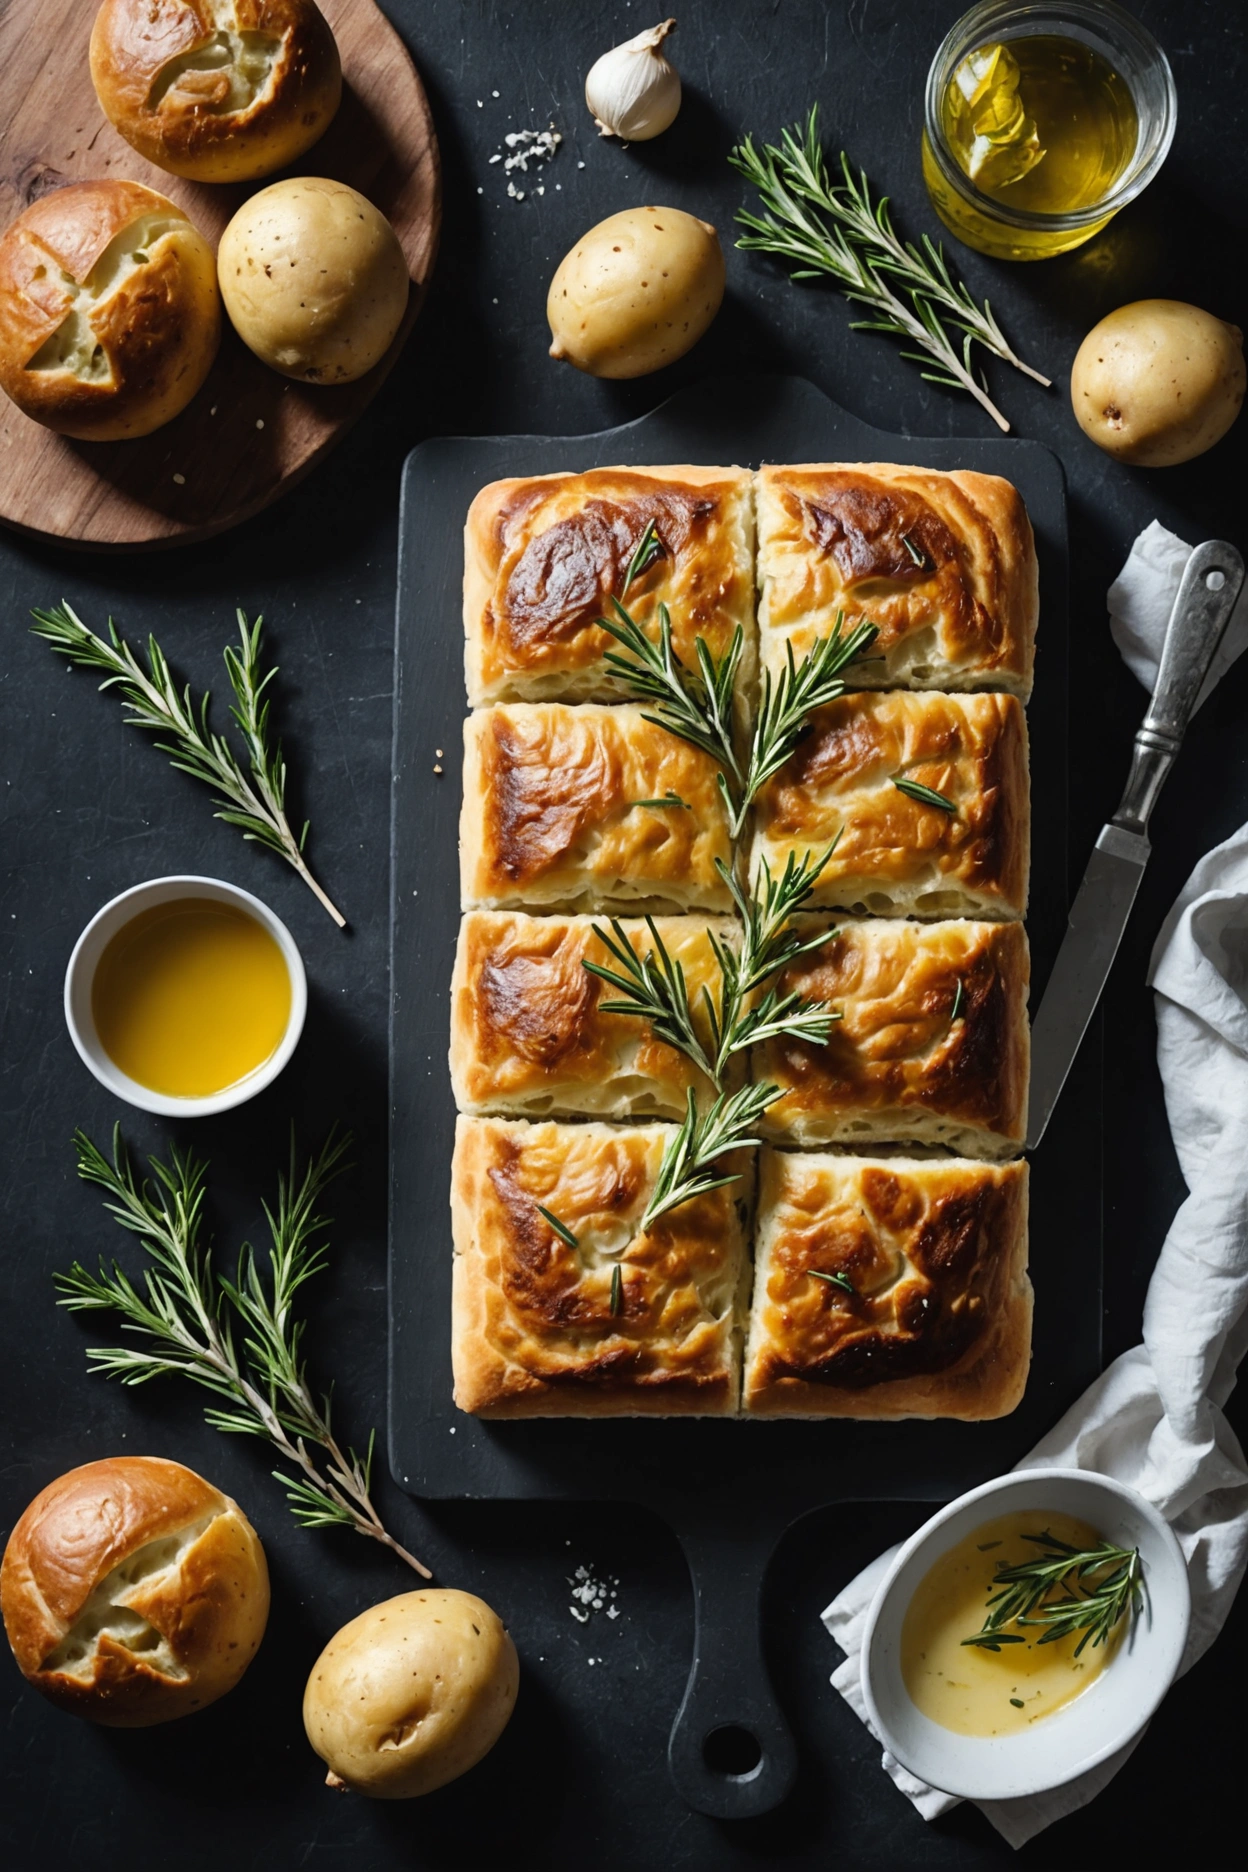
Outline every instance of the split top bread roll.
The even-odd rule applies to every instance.
[[[626,692],[602,658],[619,647],[596,622],[622,590],[628,566],[649,522],[654,524],[662,552],[629,588],[626,608],[651,637],[657,639],[659,603],[670,607],[674,649],[684,664],[696,670],[695,636],[702,635],[715,659],[722,659],[739,627],[746,643],[738,686],[743,696],[754,673],[754,535],[751,476],[740,469],[679,466],[662,468],[617,468],[496,481],[480,491],[469,510],[465,532],[464,612],[467,686],[471,705],[510,700],[612,701]]]
[[[763,1150],[756,1235],[754,1293],[745,1358],[744,1409],[753,1414],[892,1418],[913,1416],[988,1419],[1010,1413],[1022,1397],[1030,1359],[1032,1295],[1027,1273],[1027,1165],[992,1165],[955,1159],[923,1160],[786,1153]]]
[[[838,1016],[822,1046],[784,1035],[753,1050],[752,1077],[777,1084],[781,1095],[761,1121],[767,1136],[801,1146],[911,1140],[951,1148],[962,1155],[1006,1157],[1020,1149],[1026,1135],[1029,1058],[1027,937],[1019,922],[947,921],[924,924],[895,918],[837,922],[821,917],[810,922],[835,931],[825,945],[797,959],[779,978],[779,992],[827,1004]]]
[[[749,1197],[748,1180],[712,1190],[642,1227],[670,1126],[538,1125],[462,1117],[458,1120],[452,1175],[454,1259],[452,1317],[455,1400],[461,1409],[488,1417],[728,1414],[738,1401],[740,1326],[747,1262],[744,1229]],[[729,1170],[749,1166],[726,1158]]]
[[[1038,569],[1031,525],[1018,491],[1003,478],[964,471],[946,473],[889,463],[763,467],[757,477],[759,619],[763,661],[775,670],[783,666],[787,644],[800,659],[816,636],[829,634],[841,609],[849,622],[864,618],[878,626],[878,636],[852,675],[855,685],[969,690],[1000,688],[1025,698],[1030,694],[1038,610]]]
[[[269,1582],[262,1544],[237,1504],[195,1473],[176,1463],[153,1457],[121,1457],[88,1463],[63,1475],[43,1490],[21,1516],[8,1541],[0,1574],[4,1626],[19,1667],[32,1685],[62,1709],[108,1726],[144,1727],[192,1713],[222,1697],[242,1677],[264,1633],[269,1606]]]
[[[458,1109],[532,1117],[589,1115],[683,1119],[690,1086],[704,1103],[715,1096],[710,1082],[685,1053],[657,1038],[648,1022],[631,1015],[602,1012],[602,1003],[618,1000],[620,991],[582,966],[586,960],[622,973],[621,966],[587,916],[534,917],[518,912],[472,913],[462,920],[452,985],[451,1074]],[[656,936],[683,973],[696,1025],[706,1026],[701,1004],[703,987],[716,991],[720,977],[708,933],[731,945],[739,941],[739,926],[731,918],[658,917],[652,930],[643,920],[628,919],[619,926],[624,938],[638,956],[654,949]]]
[[[176,417],[200,388],[216,355],[221,331],[221,305],[212,250],[182,210],[164,196],[135,182],[102,180],[70,185],[39,197],[0,238],[0,386],[26,415],[56,431],[81,440],[109,441],[146,435]]]
[[[712,758],[647,720],[642,708],[516,704],[476,711],[465,722],[463,805],[460,824],[461,895],[463,908],[515,907],[634,911],[667,909],[729,912],[733,900],[714,864],[732,862],[727,815],[716,780],[718,770]]]
[[[319,139],[337,111],[341,94],[341,67],[333,33],[312,0],[103,0],[89,41],[91,72],[100,105],[114,127],[146,160],[171,173],[205,183],[241,182],[265,176],[295,160]]]
[[[841,907],[884,915],[1021,917],[1025,908],[1030,855],[1030,811],[1025,717],[1016,697],[997,694],[954,695],[896,692],[845,695],[817,713],[787,763],[762,791],[757,802],[752,864],[765,860],[776,874],[791,854],[821,853],[838,840],[813,894],[812,907]],[[941,794],[953,810],[913,797],[894,783],[898,778]]]

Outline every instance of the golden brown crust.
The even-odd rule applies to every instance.
[[[621,590],[629,561],[648,523],[653,521],[665,552],[634,583],[627,597],[630,614],[652,634],[657,630],[657,606],[670,606],[675,651],[690,668],[696,668],[695,636],[701,635],[717,660],[726,653],[738,624],[746,641],[739,688],[744,695],[754,668],[753,529],[750,475],[743,470],[682,466],[659,468],[613,468],[497,481],[480,490],[469,511],[465,532],[464,608],[467,686],[472,706],[507,700],[614,700],[625,692],[602,658],[617,646],[595,621]]]
[[[754,1051],[753,1078],[774,1081],[782,1091],[762,1121],[766,1134],[782,1143],[810,1146],[908,1140],[950,1147],[962,1155],[1008,1157],[1020,1148],[1026,1135],[1029,1070],[1028,943],[1021,923],[955,921],[924,924],[896,919],[836,922],[814,917],[806,934],[831,926],[835,932],[823,946],[799,958],[780,976],[780,991],[827,1004],[838,1016],[823,1046],[784,1036]]]
[[[749,1414],[987,1419],[1009,1414],[1022,1398],[1030,1358],[1031,1288],[1027,1276],[1027,1165],[991,1165],[959,1160],[870,1159],[764,1150],[761,1168],[754,1299],[745,1362],[744,1407]],[[851,1292],[818,1274],[844,1276]]]
[[[199,389],[216,354],[222,321],[213,252],[182,210],[162,195],[135,182],[102,180],[69,185],[38,198],[0,238],[0,385],[24,413],[48,427],[80,439],[109,440],[147,434],[176,415]]]
[[[455,1255],[452,1310],[455,1401],[465,1411],[489,1417],[724,1414],[735,1411],[739,1384],[739,1318],[746,1261],[743,1225],[749,1182],[715,1190],[661,1217],[647,1233],[639,1228],[671,1127],[534,1124],[460,1117],[451,1180]],[[578,1240],[575,1248],[562,1239],[538,1209],[540,1203]],[[612,1270],[621,1269],[617,1310],[611,1312]]]
[[[24,1676],[58,1706],[106,1725],[134,1727],[165,1721],[205,1706],[230,1689],[243,1673],[263,1635],[269,1603],[267,1566],[259,1540],[237,1504],[182,1465],[146,1456],[93,1461],[55,1480],[30,1504],[11,1534],[0,1571],[0,1602],[11,1647]]]
[[[732,899],[714,864],[732,860],[727,818],[710,757],[645,719],[642,708],[515,703],[474,712],[465,722],[464,792],[460,828],[461,894],[463,907],[505,907],[730,911]],[[672,791],[685,806],[642,806],[636,802],[662,800]]]
[[[312,0],[103,0],[89,41],[92,78],[103,111],[124,138],[154,165],[200,182],[237,182],[265,176],[301,155],[323,134],[339,105],[342,72],[333,33]]]
[[[753,863],[764,857],[775,872],[791,853],[823,852],[839,833],[839,841],[819,880],[812,903],[889,915],[1021,917],[1025,909],[1030,852],[1030,819],[1025,716],[1017,698],[1000,694],[951,695],[897,692],[848,694],[819,711],[787,763],[762,791],[757,804]],[[896,776],[918,783],[953,801],[954,812],[915,799],[894,785]]]
[[[1030,693],[1038,609],[1038,576],[1033,534],[1023,502],[1013,485],[999,477],[964,471],[949,473],[892,464],[868,463],[764,467],[756,478],[760,639],[765,663],[778,669],[790,643],[796,656],[833,628],[837,612],[876,623],[879,634],[854,677],[862,686],[958,689],[1000,688],[1025,697]]]
[[[695,1088],[700,1100],[714,1096],[710,1082],[684,1053],[656,1037],[649,1023],[634,1016],[602,1012],[602,1003],[619,999],[619,991],[582,966],[585,960],[622,972],[588,916],[533,917],[520,912],[474,912],[463,918],[452,984],[451,1074],[457,1106],[463,1111],[533,1117],[579,1116],[683,1118],[688,1087]],[[739,938],[735,920],[692,917],[658,917],[654,926],[670,957],[681,966],[696,1021],[701,1021],[702,987],[715,988],[719,978],[709,933],[730,944]],[[654,948],[654,936],[645,921],[629,918],[619,926],[638,955]]]

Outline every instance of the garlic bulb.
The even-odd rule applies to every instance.
[[[615,135],[626,141],[649,140],[667,129],[674,120],[681,104],[681,78],[660,49],[662,42],[675,27],[676,19],[669,19],[606,52],[590,69],[585,86],[586,101],[602,136]]]

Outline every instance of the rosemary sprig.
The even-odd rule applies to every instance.
[[[944,794],[904,775],[893,775],[890,782],[896,789],[917,802],[936,808],[956,817],[958,810],[956,803]]]
[[[627,652],[607,651],[603,661],[628,682],[634,694],[654,710],[644,718],[707,753],[721,767],[721,788],[724,769],[738,788],[742,777],[732,741],[732,696],[745,641],[739,624],[722,659],[716,662],[701,636],[697,640],[700,675],[688,670],[672,647],[670,610],[663,602],[657,607],[658,643],[652,641],[617,597],[612,599],[615,618],[600,617],[597,621]]]
[[[1009,1624],[1044,1627],[1040,1645],[1080,1632],[1084,1633],[1073,1654],[1077,1658],[1089,1642],[1094,1648],[1106,1641],[1123,1616],[1136,1611],[1142,1592],[1142,1564],[1138,1548],[1124,1549],[1103,1541],[1091,1549],[1079,1549],[1046,1531],[1022,1537],[1045,1550],[1037,1558],[997,1568],[991,1585],[999,1589],[989,1601],[982,1630],[961,1643],[997,1652],[1002,1645],[1027,1642],[1022,1633],[1003,1630]]]
[[[718,865],[743,922],[743,942],[736,952],[711,934],[722,981],[718,1008],[706,996],[715,1052],[714,1075],[719,1085],[728,1062],[735,1053],[782,1034],[820,1044],[827,1043],[833,1021],[841,1017],[824,1003],[805,1001],[794,991],[781,995],[774,985],[753,1004],[749,998],[801,955],[824,946],[836,932],[832,926],[803,939],[791,921],[808,901],[839,840],[839,834],[819,857],[809,852],[799,861],[791,851],[778,879],[764,859],[759,862],[748,893],[724,864]]]
[[[179,692],[159,644],[149,635],[146,670],[109,618],[107,640],[93,633],[66,602],[52,611],[34,610],[34,632],[77,666],[105,671],[101,691],[116,687],[130,723],[167,737],[156,743],[176,768],[211,787],[217,795],[215,817],[241,828],[245,839],[268,846],[291,864],[341,929],[346,921],[316,880],[302,855],[309,824],[296,839],[285,811],[286,766],[280,744],[271,740],[269,687],[277,673],[276,667],[260,673],[261,617],[251,625],[240,608],[237,613],[241,644],[225,648],[224,659],[235,699],[230,709],[246,748],[248,774],[225,739],[208,726],[209,695],[205,693],[196,712],[189,685]]]
[[[811,714],[844,694],[843,672],[867,650],[879,632],[876,626],[863,620],[846,632],[843,612],[838,612],[831,632],[817,639],[799,663],[795,663],[791,642],[786,642],[786,663],[774,682],[770,669],[764,672],[761,704],[755,726],[747,772],[739,806],[731,826],[734,840],[740,836],[747,810],[765,782],[780,769],[791,754]]]
[[[758,1118],[779,1093],[774,1083],[748,1084],[729,1096],[721,1094],[704,1114],[699,1112],[692,1088],[688,1090],[686,1118],[665,1147],[653,1194],[642,1219],[642,1229],[649,1229],[659,1217],[696,1196],[740,1180],[738,1173],[717,1174],[717,1161],[730,1152],[758,1145],[761,1140],[752,1134]]]
[[[226,1401],[223,1406],[204,1410],[207,1421],[223,1431],[264,1437],[297,1473],[293,1478],[277,1471],[295,1518],[305,1527],[343,1526],[381,1542],[425,1578],[429,1571],[386,1531],[370,1499],[373,1435],[363,1456],[339,1444],[332,1428],[329,1396],[317,1400],[310,1391],[301,1350],[304,1324],[293,1316],[297,1291],[325,1266],[324,1219],[316,1213],[324,1187],[341,1170],[349,1139],[329,1140],[300,1172],[292,1137],[289,1171],[279,1179],[276,1210],[264,1206],[272,1241],[264,1270],[252,1245],[244,1243],[233,1281],[216,1271],[201,1238],[207,1164],[174,1148],[168,1165],[152,1157],[153,1181],[139,1180],[116,1127],[111,1165],[83,1131],[75,1134],[79,1176],[105,1190],[105,1207],[120,1225],[138,1236],[151,1259],[140,1289],[114,1260],[92,1274],[78,1262],[56,1279],[60,1303],[72,1311],[115,1310],[142,1345],[88,1348],[89,1368],[133,1386],[165,1374],[180,1373]]]
[[[919,346],[902,354],[929,366],[924,379],[970,392],[1003,431],[1010,427],[972,367],[971,344],[976,342],[1042,383],[1050,381],[1024,363],[1007,342],[986,300],[979,308],[962,282],[954,282],[942,251],[925,234],[922,249],[899,239],[892,226],[887,197],[873,204],[865,173],[855,181],[844,152],[841,156],[842,182],[834,182],[819,142],[817,105],[812,108],[805,124],[784,128],[779,146],[764,143],[761,149],[749,137],[730,154],[729,161],[760,194],[766,211],[761,216],[742,210],[736,218],[747,231],[737,242],[739,248],[770,253],[792,264],[795,280],[829,275],[851,301],[866,306],[874,317],[855,322],[854,329],[877,330]],[[946,317],[962,332],[961,347],[945,328]]]
[[[707,1053],[694,1025],[683,965],[669,954],[652,917],[645,918],[654,946],[639,955],[631,945],[618,919],[611,919],[609,930],[595,923],[592,930],[620,966],[617,970],[584,958],[582,967],[617,990],[621,999],[599,1002],[600,1013],[634,1015],[647,1020],[658,1038],[681,1051],[718,1085],[718,1073],[714,1058]]]

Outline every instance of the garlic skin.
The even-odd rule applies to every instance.
[[[669,19],[606,52],[591,68],[585,86],[586,102],[602,136],[617,136],[624,141],[646,141],[659,135],[673,123],[681,104],[681,78],[659,47],[676,25],[674,17]]]

